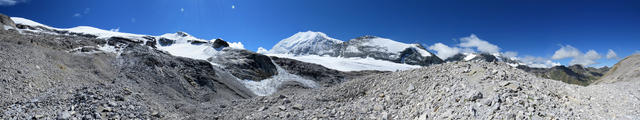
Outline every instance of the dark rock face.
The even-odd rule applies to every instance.
[[[0,24],[3,25],[2,27],[6,26],[4,25],[11,27],[16,28],[16,23],[15,25],[14,21],[11,20],[9,16],[2,14],[0,14]]]
[[[214,58],[208,59],[213,62],[220,64],[225,69],[235,76],[241,79],[251,80],[255,80],[257,81],[265,79],[277,74],[277,70],[276,67],[268,56],[241,49],[223,49],[220,55]]]
[[[309,63],[304,62],[292,59],[275,57],[271,56],[272,60],[282,68],[284,69],[289,73],[297,75],[313,81],[323,86],[329,86],[344,82],[351,79],[362,76],[383,73],[387,73],[389,72],[377,71],[362,71],[344,72],[331,69],[325,67],[317,64]]]
[[[225,47],[229,47],[229,46],[228,42],[225,41],[221,39],[216,39],[213,43],[213,48],[217,49]]]
[[[439,58],[432,54],[432,56],[430,57],[425,57],[421,56],[419,52],[416,49],[412,48],[408,48],[401,52],[400,58],[393,61],[393,62],[400,63],[404,63],[412,65],[416,65],[427,66],[433,64],[439,64],[444,62],[443,60]],[[420,49],[424,49],[421,45],[420,48]]]
[[[498,61],[498,58],[490,54],[486,53],[482,53],[480,54],[474,58],[473,57],[472,61],[477,60],[489,62],[494,62]]]
[[[194,97],[200,100],[225,99],[229,100],[236,98],[248,98],[254,96],[251,92],[245,89],[240,89],[243,87],[236,83],[231,83],[236,81],[230,78],[223,78],[216,74],[219,72],[213,68],[209,62],[202,60],[196,60],[180,57],[175,57],[160,51],[152,49],[148,49],[139,45],[133,44],[128,46],[122,51],[126,51],[120,55],[122,65],[120,75],[130,80],[124,82],[138,81],[139,84],[148,84],[144,86],[150,86],[147,89],[163,91],[169,90],[178,92],[181,96],[188,97],[200,96],[205,97],[210,93],[221,98],[211,98],[214,96],[208,95],[208,98]]]
[[[107,44],[112,46],[116,46],[118,44],[138,44],[142,42],[142,41],[135,40],[127,38],[121,37],[112,37],[107,40],[108,41]]]
[[[153,48],[157,48],[156,47],[157,42],[155,37],[149,36],[144,36],[143,38],[147,40],[145,43],[146,46],[149,46]]]
[[[189,40],[188,42],[193,45],[199,45],[209,43],[207,41],[193,40]]]
[[[466,56],[464,54],[460,53],[459,53],[455,55],[445,59],[446,62],[450,62],[463,61]]]
[[[561,81],[572,84],[575,84],[585,86],[589,85],[597,80],[601,77],[608,71],[608,68],[602,68],[598,69],[590,67],[586,68],[580,65],[573,65],[568,67],[562,66],[555,66],[551,68],[532,68],[525,66],[521,65],[517,67],[517,68],[536,75],[540,77]]]
[[[159,45],[164,46],[169,46],[175,43],[175,40],[173,40],[162,37],[161,39],[160,37],[158,41]]]

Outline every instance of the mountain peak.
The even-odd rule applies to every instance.
[[[321,54],[319,55],[325,54],[332,53],[335,46],[339,44],[343,43],[343,41],[333,38],[329,37],[325,34],[321,32],[308,31],[304,32],[299,32],[287,38],[282,40],[272,47],[272,49],[268,52],[276,54]]]
[[[306,31],[304,32],[299,32],[286,39],[282,40],[298,40],[296,41],[305,40],[322,40],[324,39],[340,43],[343,42],[343,41],[333,38],[330,37],[324,33],[320,32],[310,31]]]
[[[191,35],[187,33],[182,31],[178,31],[177,33],[176,31],[176,35],[183,37],[191,36]]]

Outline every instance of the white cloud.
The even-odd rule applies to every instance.
[[[549,68],[554,66],[558,66],[562,64],[555,62],[554,62],[546,58],[540,57],[529,56],[525,56],[525,57],[520,59],[524,64],[530,67],[541,68]]]
[[[600,54],[593,50],[589,50],[586,54],[577,56],[573,58],[570,62],[570,65],[574,65],[579,64],[585,66],[594,64],[598,64],[597,63],[595,60],[602,58],[602,56]]]
[[[488,42],[480,39],[474,34],[472,34],[468,37],[460,38],[461,42],[459,45],[459,46],[469,48],[475,47],[478,51],[482,52],[491,53],[497,53],[501,50],[500,49],[499,47]]]
[[[182,8],[181,7],[180,12],[184,12],[184,8]]]
[[[559,50],[555,51],[554,56],[553,54],[552,59],[556,60],[561,59],[576,57],[581,55],[582,53],[576,48],[569,45],[565,45],[567,46],[562,46]]]
[[[547,68],[561,65],[560,63],[552,61],[551,59],[543,57],[525,56],[524,58],[518,57],[518,52],[512,51],[500,52],[500,47],[496,45],[490,43],[479,38],[474,34],[469,35],[471,36],[460,38],[460,43],[456,46],[448,46],[441,43],[437,43],[433,45],[428,47],[429,50],[434,50],[437,56],[443,59],[453,56],[459,53],[474,53],[477,51],[485,53],[499,53],[503,56],[508,58],[520,60],[524,64],[530,67]],[[570,49],[574,47],[569,46]]]
[[[606,58],[609,59],[619,59],[619,58],[615,52],[611,49],[609,49],[607,55],[606,53]]]
[[[428,47],[428,49],[437,51],[436,52],[436,56],[437,56],[442,59],[446,59],[459,53],[460,53],[461,49],[456,47],[450,47],[441,43],[437,43],[433,45]]]
[[[80,17],[84,17],[82,16],[86,15],[90,13],[90,8],[85,8],[83,12],[81,13],[75,13],[74,12],[73,17],[79,18]]]
[[[269,51],[262,47],[259,47],[257,51],[257,53],[263,54],[267,54],[268,52]]]
[[[573,58],[572,59],[569,63],[571,65],[579,64],[585,66],[596,64],[598,64],[595,60],[602,58],[602,56],[594,50],[590,50],[586,52],[588,53],[583,53],[578,49],[572,46],[568,45],[566,45],[557,50],[551,58],[556,60],[559,59]]]
[[[0,0],[0,6],[12,6],[22,2],[27,2],[27,0]]]
[[[239,49],[245,49],[242,43],[240,42],[230,42],[229,45],[229,47]]]
[[[235,9],[235,5],[232,5],[231,8],[234,9]]]
[[[508,58],[513,58],[517,56],[519,54],[516,52],[512,51],[508,51],[503,53],[502,54],[502,55]]]

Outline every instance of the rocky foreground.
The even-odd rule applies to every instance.
[[[538,78],[533,75],[502,63],[476,62],[458,62],[437,65],[406,71],[373,75],[355,79],[339,85],[326,88],[310,90],[291,90],[280,92],[275,95],[237,101],[228,107],[219,109],[214,107],[219,113],[210,117],[226,119],[290,119],[294,118],[317,119],[414,119],[422,120],[429,119],[613,119],[640,119],[640,90],[638,81],[597,85],[584,87],[547,79]]]

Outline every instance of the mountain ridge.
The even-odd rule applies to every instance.
[[[300,32],[295,34],[288,38],[282,40],[272,47],[272,49],[267,51],[263,49],[259,49],[262,53],[269,54],[282,54],[305,55],[326,55],[334,57],[343,57],[347,58],[352,57],[358,57],[362,58],[371,57],[371,58],[413,65],[420,65],[424,66],[434,64],[442,63],[442,59],[439,58],[419,44],[408,44],[399,42],[389,39],[368,35],[355,38],[348,41],[343,41],[331,38],[324,34],[325,33],[308,31],[306,32]],[[316,37],[301,37],[300,33],[313,34],[317,34],[314,36],[321,36],[320,38]],[[316,44],[295,44],[297,43],[321,43],[320,46],[313,46]],[[322,51],[318,49],[322,47]],[[298,46],[292,46],[294,45],[300,45]]]

